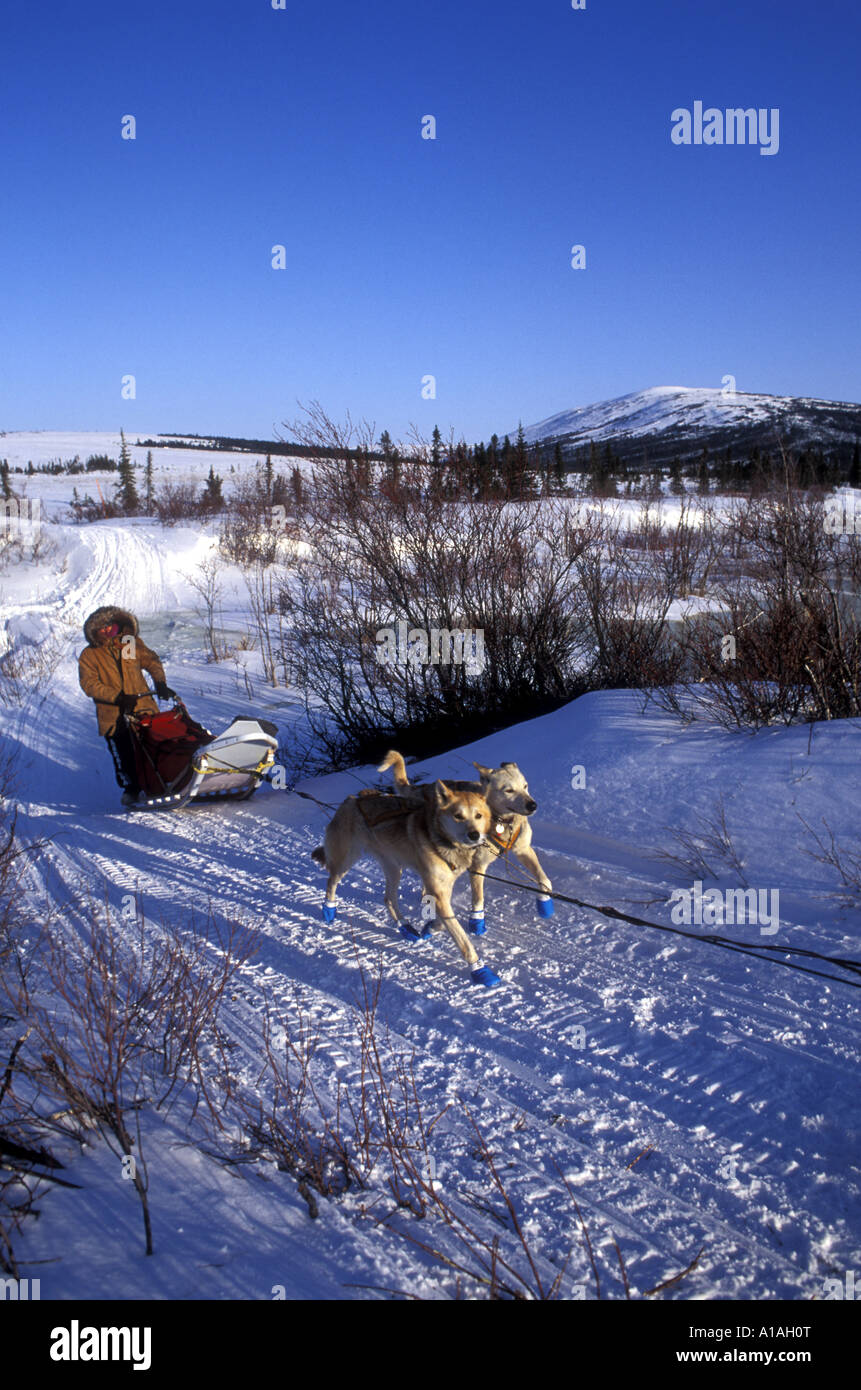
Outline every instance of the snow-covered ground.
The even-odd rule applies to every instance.
[[[445,1115],[433,1129],[436,1182],[485,1237],[511,1237],[466,1112],[474,1118],[501,1171],[533,1251],[551,1278],[575,1247],[560,1293],[595,1295],[565,1176],[597,1249],[604,1296],[624,1297],[613,1241],[620,1246],[636,1294],[701,1260],[667,1298],[806,1299],[823,1296],[823,1281],[861,1267],[857,992],[845,985],[559,902],[552,920],[540,920],[514,866],[488,887],[488,934],[481,950],[503,980],[493,992],[473,987],[446,936],[412,947],[386,922],[377,867],[362,862],[345,878],[336,923],[321,921],[323,876],[310,858],[329,814],[311,801],[264,786],[250,802],[167,814],[124,815],[91,707],[77,685],[83,617],[108,601],[132,608],[193,714],[216,731],[240,711],[275,719],[288,746],[300,718],[299,692],[266,687],[248,650],[242,663],[206,663],[189,575],[212,543],[207,530],[130,521],[49,528],[57,548],[48,560],[0,575],[6,641],[56,644],[52,675],[23,704],[0,707],[0,732],[22,753],[19,832],[25,840],[50,838],[29,876],[34,920],[54,906],[71,933],[79,924],[71,903],[89,883],[119,911],[125,894],[140,892],[147,919],[183,922],[210,907],[217,919],[242,921],[259,933],[259,947],[227,1004],[226,1025],[248,1085],[260,1071],[262,1002],[287,1015],[300,1003],[320,1027],[320,1085],[354,1079],[358,1057],[353,1023],[360,968],[384,971],[379,1012],[394,1048],[412,1053],[425,1112]],[[859,842],[858,727],[849,723],[733,734],[697,722],[685,727],[628,691],[593,694],[550,714],[441,756],[415,770],[426,775],[468,776],[471,762],[518,761],[537,800],[533,841],[558,894],[670,925],[670,895],[702,875],[656,857],[723,809],[748,885],[779,894],[780,931],[766,937],[751,925],[687,929],[859,958],[859,916],[839,905],[835,873],[806,853],[815,847],[800,818],[851,848]],[[15,1244],[23,1271],[41,1275],[43,1298],[269,1298],[278,1286],[290,1297],[373,1298],[370,1286],[432,1297],[454,1296],[453,1272],[377,1221],[393,1205],[375,1188],[320,1202],[313,1221],[292,1177],[264,1161],[230,1168],[188,1141],[179,1114],[144,1117],[156,1256],[144,1258],[137,1198],[103,1145],[62,1154],[78,1190],[50,1190]],[[371,768],[298,785],[328,804],[377,779]],[[721,890],[740,884],[731,863],[703,850]],[[399,1223],[433,1245],[431,1223],[400,1215]],[[419,884],[406,876],[403,902],[418,909]],[[242,598],[236,581],[226,604],[235,617]],[[0,1057],[7,1055],[13,1033],[0,1026]],[[467,914],[468,890],[463,879],[454,900]],[[39,478],[39,490],[82,480]],[[194,454],[203,476],[214,456]]]
[[[84,465],[91,456],[106,456],[118,460],[122,440],[119,432],[12,431],[0,434],[0,459],[7,459],[11,471],[10,481],[15,492],[22,498],[39,498],[43,515],[56,520],[66,517],[74,488],[80,498],[85,495],[111,497],[117,476],[115,472],[32,474],[26,472],[29,462],[35,469],[59,461],[67,463],[77,457]],[[155,490],[166,482],[176,485],[191,483],[203,485],[211,466],[224,482],[226,491],[242,476],[252,473],[264,456],[248,452],[213,451],[201,448],[157,447],[150,450],[135,440],[157,439],[156,432],[143,431],[125,437],[140,485],[147,454],[152,453]],[[273,455],[273,466],[276,472],[289,472],[294,466],[307,467],[305,459]]]

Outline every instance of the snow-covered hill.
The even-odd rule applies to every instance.
[[[560,412],[524,430],[528,442],[559,440],[567,451],[611,439],[616,454],[642,457],[644,442],[653,460],[670,449],[682,458],[706,444],[713,450],[730,441],[740,450],[757,441],[763,449],[776,449],[778,433],[786,444],[818,443],[821,447],[852,445],[861,435],[861,405],[797,397],[782,397],[719,389],[658,386],[584,407]]]

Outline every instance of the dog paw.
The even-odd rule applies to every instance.
[[[407,939],[414,943],[420,941],[428,939],[431,934],[431,930],[429,926],[425,925],[421,931],[416,930],[410,923],[402,922],[399,927],[400,934]]]
[[[336,917],[337,909],[335,904],[324,903],[322,907],[322,916],[324,921],[328,923],[333,923]]]
[[[500,977],[489,967],[484,965],[471,970],[471,981],[475,984],[483,985],[488,988],[492,988],[500,983]]]
[[[554,906],[553,899],[547,896],[538,897],[536,905],[539,916],[543,918],[551,918],[554,914]]]
[[[475,936],[483,936],[487,931],[484,914],[471,913],[468,922],[468,931]]]

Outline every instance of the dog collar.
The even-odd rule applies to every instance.
[[[506,834],[506,827],[502,821],[498,821],[489,836],[490,840],[495,844],[504,852],[508,852],[515,844],[522,830],[522,826],[518,826],[513,832],[508,840],[504,838]]]

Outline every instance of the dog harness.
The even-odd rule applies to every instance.
[[[501,821],[496,823],[488,838],[503,853],[507,853],[512,849],[520,835],[523,826],[518,826],[507,841],[503,838],[506,832],[506,828]]]

